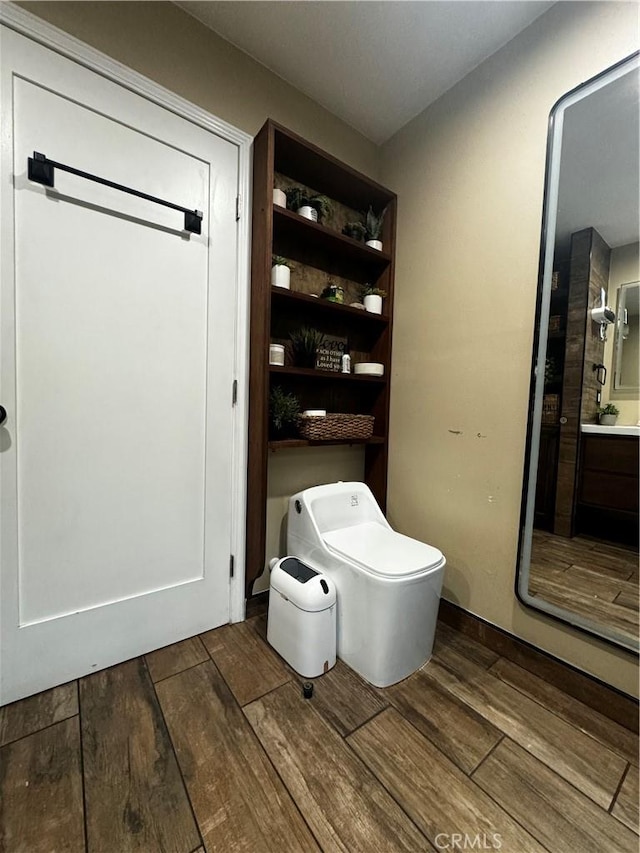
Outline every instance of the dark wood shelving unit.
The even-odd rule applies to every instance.
[[[389,378],[391,355],[396,213],[396,195],[270,119],[254,140],[252,271],[246,574],[247,592],[250,596],[253,582],[263,571],[265,559],[267,475],[269,453],[322,446],[353,445],[363,446],[365,479],[384,511],[386,503],[388,446]],[[301,408],[324,408],[331,412],[375,415],[374,436],[367,440],[310,441],[299,438],[270,441],[268,411],[269,392],[276,384],[299,397]],[[269,343],[286,341],[290,332],[304,325],[346,340],[354,361],[383,362],[386,371],[381,378],[298,367],[287,362],[284,367],[268,365]],[[315,223],[273,203],[273,188],[280,184],[282,188],[295,183],[327,196],[335,203],[334,215],[324,224]],[[354,293],[366,282],[387,292],[381,316],[316,297],[330,277],[336,277]],[[377,251],[340,233],[346,217],[352,219],[371,205],[375,210],[387,209],[382,236],[384,251]],[[271,264],[274,253],[293,261],[290,290],[271,286]]]
[[[324,312],[335,317],[348,317],[350,322],[362,323],[380,326],[389,324],[390,320],[388,316],[375,314],[345,305],[318,298],[307,294],[272,286],[271,291],[272,303],[285,306],[290,303],[296,311],[304,311],[304,306],[308,306],[311,311],[320,313]]]
[[[269,365],[269,374],[296,377],[302,377],[313,382],[320,381],[324,381],[354,383],[361,383],[386,384],[387,380],[386,376],[357,375],[353,373],[345,374],[320,369],[280,366]]]
[[[362,283],[377,277],[392,262],[389,254],[369,247],[324,226],[303,218],[296,213],[275,205],[273,209],[273,239],[276,252],[294,260],[305,260],[313,266],[323,270],[330,275],[340,275]]]
[[[326,441],[314,441],[303,439],[291,439],[268,441],[268,447],[273,451],[280,449],[327,446],[346,445],[380,445],[385,443],[386,438],[382,436],[373,436],[369,439],[345,439]]]

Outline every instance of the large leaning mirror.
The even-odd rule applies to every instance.
[[[550,115],[541,255],[541,269],[537,308],[516,590],[521,602],[637,653],[639,643],[638,592],[638,447],[640,440],[638,294],[639,285],[640,111],[639,63],[637,53],[562,97]]]

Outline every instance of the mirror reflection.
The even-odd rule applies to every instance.
[[[620,285],[618,292],[615,326],[614,369],[614,378],[613,387],[615,391],[623,391],[634,392],[637,397],[640,390],[640,357],[639,344],[640,340],[639,309],[640,282],[636,281]]]
[[[637,54],[567,95],[556,106],[551,114],[543,240],[543,259],[529,425],[529,452],[523,508],[517,590],[520,599],[526,604],[625,647],[638,650],[638,453],[640,417],[638,373],[639,203],[639,95]]]

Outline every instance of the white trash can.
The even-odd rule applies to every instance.
[[[302,676],[312,678],[322,675],[334,666],[336,661],[336,587],[330,578],[310,568],[295,557],[288,556],[278,560],[271,571],[267,637],[269,644]]]

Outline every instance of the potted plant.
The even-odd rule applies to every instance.
[[[315,367],[317,349],[325,342],[325,335],[317,330],[309,327],[302,327],[298,330],[290,333],[291,348],[295,366],[311,368]]]
[[[359,242],[364,242],[367,232],[365,225],[361,222],[357,221],[358,222],[350,222],[346,223],[342,230],[342,234],[351,238]]]
[[[381,213],[376,214],[370,206],[366,214],[365,220],[366,240],[366,245],[370,247],[381,251],[383,246],[382,241],[380,240],[384,218],[386,211],[386,207]]]
[[[300,187],[290,187],[286,192],[288,208],[294,210],[300,215],[310,220],[318,222],[322,222],[330,216],[333,209],[332,201],[326,195],[313,195],[308,191]]]
[[[611,426],[615,425],[620,410],[614,405],[609,403],[599,409],[599,424],[604,425]]]
[[[335,303],[344,304],[344,290],[340,285],[336,285],[333,281],[329,280],[327,285],[323,290],[320,295],[321,298]]]
[[[366,284],[362,290],[362,297],[365,309],[366,310],[371,313],[380,314],[382,313],[382,299],[387,295],[385,291],[373,286]]]
[[[296,436],[300,411],[300,403],[297,397],[292,394],[285,393],[281,387],[276,386],[271,389],[269,397],[269,415],[270,437],[275,440],[287,438]]]
[[[271,282],[272,286],[283,287],[281,288],[290,289],[290,273],[293,267],[290,262],[283,257],[274,254],[272,257]]]

